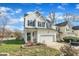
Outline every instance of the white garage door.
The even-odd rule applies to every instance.
[[[40,35],[40,42],[43,43],[51,42],[55,41],[55,36],[53,35]]]

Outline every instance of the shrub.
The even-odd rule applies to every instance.
[[[66,42],[71,42],[69,41],[74,42],[79,42],[79,38],[70,36],[66,36],[68,37],[64,37],[63,40]]]
[[[79,42],[79,39],[76,41]]]

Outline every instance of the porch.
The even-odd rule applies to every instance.
[[[35,29],[26,29],[24,32],[24,36],[25,42],[26,44],[29,40],[30,41],[34,43],[37,43],[37,30]]]

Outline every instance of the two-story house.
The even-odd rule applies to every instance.
[[[56,30],[58,31],[57,38],[61,40],[65,37],[68,36],[76,36],[74,32],[73,31],[72,26],[71,28],[67,21],[64,21],[64,22],[56,24]]]
[[[39,43],[48,44],[48,43],[57,41],[56,36],[57,31],[54,29],[56,28],[53,24],[52,26],[52,22],[43,16],[37,11],[33,11],[35,12],[29,14],[25,14],[24,19],[24,38],[26,43],[30,40],[32,42]]]

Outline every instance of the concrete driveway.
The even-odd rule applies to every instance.
[[[57,48],[55,49],[61,50],[59,49],[65,45],[70,45],[68,43],[64,43],[52,42],[53,43],[48,43],[47,46],[53,48]]]

